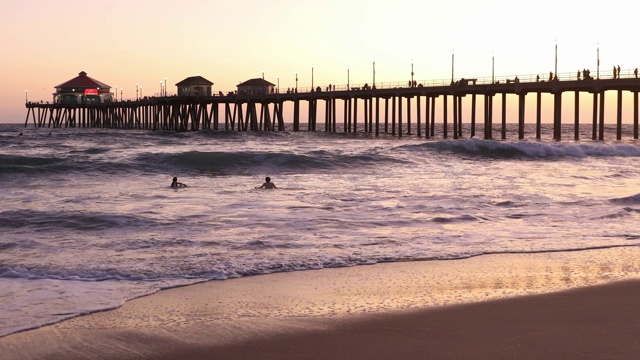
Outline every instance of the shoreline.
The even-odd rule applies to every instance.
[[[473,358],[472,354],[452,356],[477,347],[479,359],[490,353],[490,358],[512,358],[516,348],[501,346],[503,353],[498,352],[498,343],[485,343],[492,335],[509,338],[508,328],[521,335],[519,344],[530,344],[529,337],[555,344],[544,356],[553,358],[563,352],[562,344],[581,343],[594,354],[593,358],[612,358],[594,348],[600,335],[590,337],[577,328],[572,333],[583,334],[589,341],[579,338],[571,342],[556,340],[558,329],[573,328],[577,324],[599,334],[598,329],[606,329],[620,337],[630,334],[624,342],[638,353],[640,334],[640,311],[627,306],[640,297],[640,247],[589,250],[578,252],[488,255],[459,260],[391,263],[263,275],[220,281],[213,281],[169,289],[129,301],[117,309],[89,314],[37,329],[24,331],[0,338],[0,359],[114,359],[211,358],[212,354],[228,354],[224,358],[292,358],[375,358],[385,353],[379,343],[412,359],[427,351],[448,351],[452,358]],[[543,331],[545,322],[552,323],[564,313],[572,314],[559,323],[555,332]],[[454,346],[465,331],[464,346]],[[410,339],[417,339],[430,346],[426,349]],[[626,320],[630,327],[612,326]],[[478,334],[469,333],[465,328],[477,328]],[[338,348],[323,345],[345,343]],[[584,314],[591,321],[582,321],[580,314]],[[523,325],[515,330],[510,323]],[[531,354],[544,355],[529,348]],[[623,340],[607,339],[615,344]],[[571,336],[567,330],[560,336]],[[582,353],[578,358],[591,358]],[[433,327],[437,318],[439,327]]]

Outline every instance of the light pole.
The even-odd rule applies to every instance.
[[[123,93],[123,88],[120,88],[120,92],[121,96],[120,97],[120,101],[124,100],[123,99],[122,95]]]
[[[165,77],[164,80],[164,95],[167,96],[167,88],[166,84],[167,80],[167,77]]]
[[[599,69],[600,65],[599,52],[599,44],[597,44],[597,79],[599,79]]]
[[[163,83],[164,82],[160,81],[160,91],[161,89],[160,94],[161,98],[162,97],[164,92],[163,91]]]
[[[117,101],[118,86],[116,84],[115,89],[115,101]]]
[[[277,77],[277,92],[278,94],[280,89],[279,84],[279,74]]]
[[[28,90],[25,90],[25,103],[28,103]]]
[[[139,98],[139,85],[140,84],[136,83],[136,102]]]
[[[296,84],[295,91],[297,94],[298,90],[298,71],[296,71],[295,76],[296,76],[295,78]]]
[[[495,82],[495,78],[494,76],[495,64],[494,55],[492,52],[492,84],[496,83]]]
[[[347,90],[351,89],[350,88],[350,70],[348,65],[347,70]]]
[[[451,80],[452,85],[454,82],[454,52],[452,49],[452,56],[451,73],[452,71]]]
[[[373,67],[373,87],[375,90],[376,85],[375,87],[376,80],[375,82],[375,58],[373,58],[373,65],[372,63]]]
[[[142,86],[140,86],[140,96],[141,100],[143,97],[142,90]]]
[[[264,70],[262,70],[262,78],[264,81]]]
[[[314,91],[314,67],[312,63],[311,67],[312,73],[312,82],[311,91]]]
[[[555,68],[554,77],[557,81],[558,78],[557,67],[557,59],[558,55],[557,50],[558,48],[557,41],[556,39],[555,50]]]
[[[412,58],[411,69],[411,87],[413,87],[414,81],[413,83],[414,79],[414,65],[413,60]]]

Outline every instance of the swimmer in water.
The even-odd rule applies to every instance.
[[[275,189],[277,188],[273,182],[272,184],[270,177],[266,177],[265,179],[265,183],[264,183],[259,187],[255,187],[258,188],[271,189]]]
[[[177,177],[174,177],[172,182],[171,184],[171,188],[176,188],[187,187],[187,185],[183,183],[179,182],[178,181]]]

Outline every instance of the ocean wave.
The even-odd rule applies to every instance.
[[[50,230],[54,228],[62,228],[81,231],[102,230],[112,228],[139,226],[147,226],[156,225],[157,222],[140,216],[132,215],[65,211],[53,212],[26,210],[16,210],[0,212],[0,228],[13,229],[28,228],[31,230]]]
[[[557,158],[572,157],[576,158],[593,157],[640,157],[640,147],[635,145],[627,144],[583,143],[552,143],[521,141],[517,142],[503,141],[474,139],[432,141],[417,145],[413,144],[399,147],[411,151],[421,151],[425,150],[436,151],[447,151],[461,154],[503,158]]]
[[[626,197],[609,199],[609,201],[615,204],[624,205],[636,205],[640,204],[640,193],[638,194]]]
[[[154,164],[155,169],[162,172],[177,170],[181,172],[192,172],[219,175],[240,175],[270,172],[286,173],[291,172],[305,172],[326,171],[334,169],[347,169],[351,167],[359,167],[376,166],[383,163],[398,162],[398,159],[375,153],[343,154],[338,151],[317,150],[301,154],[282,152],[244,151],[232,152],[220,152],[190,151],[172,154],[168,153],[149,153],[140,155],[134,160],[140,164]]]

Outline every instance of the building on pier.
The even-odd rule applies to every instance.
[[[199,75],[195,76],[189,77],[175,84],[177,88],[177,92],[178,96],[212,96],[212,86],[214,83],[210,81]]]
[[[56,86],[55,87],[56,90],[53,94],[53,102],[57,104],[81,104],[100,103],[111,102],[113,98],[110,86],[104,83],[87,76],[86,72],[82,71],[74,78]]]
[[[269,94],[274,93],[275,89],[275,84],[269,82],[261,78],[254,78],[241,83],[237,85],[237,91],[239,95],[252,95]]]

